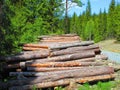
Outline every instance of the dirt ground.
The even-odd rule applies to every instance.
[[[106,50],[114,52],[120,53],[120,41],[119,43],[114,39],[110,39],[112,40],[105,40],[98,43],[97,43],[100,47],[102,50]]]

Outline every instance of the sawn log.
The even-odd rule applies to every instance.
[[[58,71],[50,72],[10,72],[9,75],[12,76],[16,76],[20,74],[24,75],[25,76],[40,76],[39,81],[41,81],[48,80],[46,81],[51,80],[56,80],[66,78],[73,77],[71,78],[80,77],[84,77],[96,75],[101,75],[114,73],[114,68],[105,66],[98,66],[94,67],[85,67],[77,69],[69,70]]]
[[[77,78],[73,79],[69,78],[71,79],[65,79],[54,81],[45,82],[41,83],[37,83],[32,85],[33,84],[29,85],[17,86],[10,87],[9,90],[26,90],[31,89],[35,86],[37,88],[46,88],[50,87],[63,86],[68,85],[72,82],[83,83],[96,81],[101,80],[105,80],[112,79],[116,76],[113,74],[108,74],[104,75],[92,76],[81,78]]]

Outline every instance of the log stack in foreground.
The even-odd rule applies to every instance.
[[[59,36],[50,36],[39,37],[42,41],[36,44],[26,44],[22,47],[24,51],[16,55],[5,57],[0,58],[2,60],[6,61],[7,64],[3,66],[5,72],[9,71],[9,76],[12,77],[14,76],[18,78],[17,79],[11,80],[5,83],[0,83],[0,87],[9,88],[9,90],[27,90],[31,89],[35,86],[37,88],[45,88],[59,86],[64,85],[68,85],[73,81],[77,83],[94,82],[92,81],[106,80],[115,78],[114,74],[114,70],[113,68],[108,66],[104,66],[104,62],[99,62],[96,60],[105,60],[108,58],[104,55],[99,54],[101,53],[100,49],[98,45],[95,45],[93,41],[80,41],[80,38],[76,35],[63,35]]]

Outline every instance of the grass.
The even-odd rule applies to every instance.
[[[113,82],[98,82],[98,83],[94,85],[90,85],[87,83],[77,89],[80,90],[111,90],[114,86]]]
[[[88,83],[86,83],[82,85],[79,87],[77,87],[79,88],[74,90],[120,90],[120,81],[115,81],[101,82],[101,81],[95,84],[92,84],[92,85]],[[55,87],[54,90],[66,90],[65,88],[59,87]],[[35,88],[35,87],[31,90],[37,90],[39,90]],[[46,89],[48,90],[52,90],[54,89]],[[43,89],[38,89],[41,90]]]

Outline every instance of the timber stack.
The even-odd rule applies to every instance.
[[[104,63],[100,61],[105,60],[107,60],[107,56],[101,54],[100,46],[96,45],[95,45],[93,41],[83,41],[75,34],[65,34],[67,35],[53,36],[44,36],[38,37],[39,41],[38,43],[30,44],[24,44],[23,47],[23,51],[19,54],[6,57],[2,57],[1,60],[4,60],[7,64],[3,66],[5,72],[9,71],[8,72],[10,77],[17,77],[16,79],[7,81],[6,83],[0,83],[0,87],[3,88],[9,88],[9,90],[27,90],[31,89],[35,86],[37,88],[45,88],[52,87],[69,85],[71,82],[80,83],[92,82],[95,81],[112,79],[115,77],[113,68],[105,65],[104,64]]]

